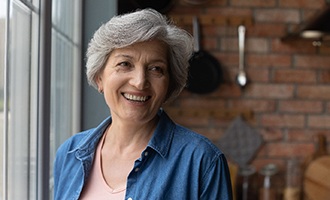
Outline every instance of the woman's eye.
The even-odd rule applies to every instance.
[[[156,66],[152,66],[154,67],[150,67],[149,70],[152,75],[160,76],[164,74],[164,69],[162,67]]]
[[[122,67],[129,66],[129,63],[127,62],[121,62],[117,64],[119,65],[117,66],[124,66]]]
[[[131,68],[131,64],[130,63],[125,61],[126,62],[121,62],[117,64],[117,69],[123,71],[127,71]]]

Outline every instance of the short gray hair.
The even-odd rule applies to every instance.
[[[138,11],[113,17],[106,23],[101,26],[95,33],[88,46],[87,53],[86,73],[89,84],[97,89],[96,79],[103,69],[110,54],[114,49],[125,47],[135,43],[156,39],[160,40],[166,43],[169,49],[169,70],[170,82],[166,97],[167,101],[176,98],[181,92],[186,85],[188,74],[189,60],[193,51],[193,40],[191,35],[186,31],[174,25],[163,15],[152,9],[144,9]]]

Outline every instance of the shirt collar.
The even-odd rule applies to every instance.
[[[174,122],[173,122],[163,110],[164,109],[160,109],[159,113],[158,111],[158,115],[160,118],[158,124],[154,133],[151,139],[148,144],[148,148],[149,147],[153,149],[157,152],[163,157],[165,158],[168,153],[173,138],[175,126]]]
[[[93,153],[97,145],[105,130],[111,122],[112,120],[111,116],[109,116],[95,128],[88,130],[89,133],[87,135],[77,146],[76,148],[72,150],[72,152],[75,151],[79,150],[88,154],[91,153]],[[88,152],[91,150],[93,152]]]
[[[156,128],[154,133],[147,146],[158,152],[161,156],[165,158],[170,148],[170,147],[174,133],[175,126],[174,122],[170,119],[163,109],[160,109],[157,113],[159,117],[159,121]],[[107,118],[95,128],[90,130],[92,132],[88,136],[83,139],[77,147],[72,151],[80,150],[85,153],[90,154],[89,150],[95,149],[101,136],[103,135],[104,131],[111,122],[112,120],[111,116]]]

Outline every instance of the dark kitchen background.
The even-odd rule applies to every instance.
[[[311,39],[299,37],[302,30],[306,29],[330,6],[323,0],[201,0],[183,0],[173,2],[172,6],[163,10],[159,9],[180,26],[193,34],[192,19],[195,15],[199,19],[201,48],[216,58],[219,63],[223,76],[221,83],[215,90],[202,94],[185,90],[177,100],[165,107],[176,121],[208,137],[221,148],[220,142],[229,142],[225,150],[231,151],[238,148],[243,150],[255,146],[246,164],[254,169],[259,180],[263,169],[275,166],[278,178],[278,188],[284,188],[291,184],[289,179],[294,168],[300,182],[299,186],[303,185],[304,171],[311,157],[320,146],[317,138],[330,138],[330,40],[326,34],[321,37]],[[238,25],[244,25],[246,29],[245,40],[244,67],[249,82],[243,89],[236,82],[239,66]],[[137,7],[126,0],[130,7],[123,0],[119,7],[119,12],[126,12]],[[235,160],[242,154],[230,152],[228,156],[231,163],[235,164]],[[251,133],[250,137],[244,137],[245,132]],[[206,70],[205,66],[200,66],[200,71]],[[262,137],[257,137],[257,141],[251,140],[258,135]],[[330,22],[329,13],[326,21]],[[148,0],[139,2],[147,4]],[[236,132],[243,132],[243,136]],[[321,28],[326,25],[320,24]],[[249,130],[244,129],[245,125]],[[229,139],[239,141],[234,142]],[[240,173],[238,168],[238,178]]]

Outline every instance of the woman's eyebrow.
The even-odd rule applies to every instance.
[[[127,54],[118,54],[113,56],[115,57],[113,58],[118,58],[122,57],[129,58],[133,58],[133,57]]]

